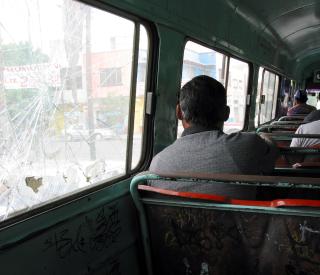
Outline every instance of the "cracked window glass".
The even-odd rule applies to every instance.
[[[135,35],[135,22],[75,1],[67,0],[16,1],[2,0],[0,4],[0,123],[0,221],[39,205],[126,173],[129,118],[129,107],[133,66],[133,51]],[[137,84],[141,86],[138,90],[134,113],[139,113],[135,119],[134,134],[138,136],[136,148],[133,141],[132,166],[139,162],[142,141],[143,115],[148,41],[146,29],[142,28],[140,39]]]

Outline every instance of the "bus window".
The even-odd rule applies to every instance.
[[[276,114],[277,101],[279,84],[279,76],[263,68],[259,68],[258,89],[258,93],[256,103],[256,108],[255,125],[256,127],[271,120],[275,118]]]
[[[185,48],[184,55],[181,87],[188,81],[194,77],[200,75],[207,75],[219,80],[226,88],[226,81],[228,78],[227,95],[227,102],[230,107],[230,116],[228,120],[224,125],[224,131],[227,133],[235,132],[243,129],[246,106],[246,99],[248,83],[249,67],[247,63],[231,58],[229,61],[229,70],[227,71],[229,57],[213,50],[190,41],[188,41]],[[183,130],[183,128],[180,120],[178,123],[178,137],[180,137]]]
[[[211,49],[190,41],[188,41],[185,47],[183,65],[181,87],[188,81],[194,77],[200,75],[208,75],[218,80],[226,87],[227,74],[228,72],[227,100],[230,107],[230,118],[224,125],[224,132],[229,133],[243,129],[245,116],[246,98],[248,82],[249,67],[247,63],[231,58],[227,56],[217,52]],[[180,120],[178,123],[178,130],[177,134],[180,138],[183,128]],[[229,60],[229,70],[227,70]]]
[[[226,75],[227,61],[228,57],[211,49],[198,44],[191,41],[188,41],[185,46],[183,63],[182,76],[181,87],[187,82],[196,76],[201,75],[207,75],[214,78],[219,81],[225,86]],[[180,137],[183,131],[183,127],[181,122],[179,119],[178,123],[178,127],[177,136]]]
[[[225,86],[225,82],[226,66],[227,56],[226,56],[211,49],[198,44],[188,40],[185,47],[183,63],[182,78],[181,86],[183,86],[186,82],[190,80],[194,77],[200,75],[206,75],[210,76],[214,78],[220,82]]]
[[[2,4],[0,12],[2,29],[0,37],[0,78],[2,82],[0,88],[1,101],[0,112],[1,130],[0,175],[0,220],[63,196],[125,174],[138,163],[141,155],[146,71],[149,42],[146,29],[137,22],[71,0],[38,2],[18,0],[14,2],[6,1]],[[133,119],[129,116],[136,114]]]
[[[228,74],[227,99],[227,103],[230,108],[230,115],[228,121],[225,122],[224,127],[224,133],[230,133],[242,130],[244,125],[245,112],[246,108],[246,99],[248,87],[249,65],[245,62],[230,58]]]
[[[280,112],[276,115],[280,117],[282,116],[286,116],[289,105],[288,107],[288,101],[291,93],[292,85],[291,87],[292,82],[291,80],[285,77],[284,77],[281,82],[280,92],[279,99],[280,107],[278,111]]]

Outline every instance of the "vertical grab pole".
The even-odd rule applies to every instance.
[[[142,174],[135,176],[132,180],[130,186],[130,192],[132,196],[134,202],[138,211],[142,236],[143,244],[144,251],[148,275],[153,275],[152,264],[151,250],[150,245],[150,240],[147,222],[144,208],[139,196],[138,189],[138,185],[141,183],[146,182],[149,180],[155,180],[160,178],[159,176],[152,174],[144,175],[146,174]]]

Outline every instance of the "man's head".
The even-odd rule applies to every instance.
[[[296,102],[297,103],[299,104],[306,103],[308,99],[307,94],[305,91],[300,89],[301,90],[297,90],[294,95],[294,98]]]
[[[224,121],[228,120],[230,110],[226,103],[226,91],[222,84],[209,76],[202,75],[193,78],[183,86],[180,92],[179,103],[177,106],[177,116],[183,123],[185,129],[191,126],[200,126],[210,128],[218,128],[222,129]]]

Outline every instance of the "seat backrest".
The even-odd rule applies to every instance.
[[[280,126],[285,125],[297,125],[301,126],[299,125],[304,124],[302,120],[292,120],[287,121],[274,121],[269,124],[272,125],[282,125]]]
[[[293,138],[316,138],[320,139],[320,134],[299,134],[284,132],[277,132],[273,133],[263,133],[275,142],[280,151],[280,155],[276,162],[275,168],[292,168],[294,164],[303,162],[307,162],[310,164],[303,165],[299,168],[308,168],[313,169],[313,171],[308,171],[312,174],[318,173],[320,177],[320,171],[319,167],[316,163],[320,163],[320,144],[315,145],[308,147],[290,147],[291,142]],[[310,165],[311,161],[315,163],[315,165]],[[300,169],[299,174],[303,171]],[[307,169],[304,171],[308,172]]]
[[[320,183],[319,179],[252,176],[234,175],[204,175],[198,174],[186,175],[175,176],[139,175],[131,182],[131,192],[139,213],[149,274],[319,274],[320,267],[320,252],[317,247],[320,242],[319,226],[320,214],[314,207],[320,208],[320,200],[288,199],[277,199],[270,201],[245,201],[219,196],[186,192],[179,192],[147,186],[147,180],[170,180],[196,181],[200,184],[204,182],[208,183],[225,182],[232,184],[244,184],[252,186],[271,185],[276,188],[296,187],[301,188],[309,187],[319,191]]]
[[[320,160],[320,148],[316,148],[308,147],[304,148],[296,147],[281,147],[281,144],[279,148],[280,154],[280,155],[276,162],[276,168],[279,167],[293,167],[294,164],[299,163],[306,161],[311,162],[319,162]]]
[[[271,125],[264,125],[260,127],[255,131],[258,133],[267,133],[280,132],[284,132],[284,131],[289,133],[294,132],[296,131],[299,126],[298,124],[286,125],[273,125],[269,124]]]
[[[304,119],[306,115],[294,115],[290,116],[284,116],[279,118],[278,121],[293,121],[302,120],[300,121],[304,120]]]

